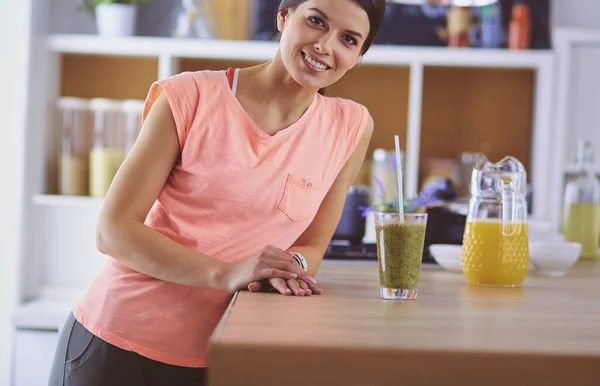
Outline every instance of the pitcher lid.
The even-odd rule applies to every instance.
[[[475,161],[473,168],[471,183],[471,194],[476,195],[483,195],[496,196],[501,194],[503,190],[507,189],[517,194],[526,194],[527,186],[527,175],[526,170],[522,163],[514,157],[510,156],[504,157],[501,161],[494,163],[488,160],[485,156],[481,155]]]

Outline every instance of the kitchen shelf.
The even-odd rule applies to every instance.
[[[220,40],[201,40],[147,37],[107,38],[94,35],[64,35],[58,34],[47,37],[47,47],[51,52],[76,54],[151,57],[221,59],[262,61],[271,59],[276,52],[279,43],[266,41]],[[504,49],[493,49],[397,46],[387,45],[374,45],[360,62],[364,64],[387,65],[408,65],[415,64],[433,66],[456,66],[536,69],[547,64],[554,57],[551,50],[512,51]]]
[[[83,196],[50,195],[41,194],[37,195],[34,195],[32,200],[34,204],[39,206],[62,207],[100,207],[105,199],[101,198],[98,198]]]
[[[174,57],[224,59],[235,59],[264,60],[272,57],[276,51],[276,44],[271,42],[247,41],[199,40],[153,37],[102,37],[95,35],[70,35],[50,35],[47,39],[47,47],[52,52],[61,53],[149,57],[158,57],[166,55]]]
[[[517,93],[528,97],[533,105],[516,118],[532,123],[532,143],[540,143],[531,149],[530,168],[539,175],[539,169],[543,168],[550,128],[548,112],[551,101],[554,52],[550,50],[522,50],[404,46],[390,45],[374,45],[363,58],[360,65],[347,76],[349,87],[344,88],[343,82],[333,86],[338,96],[355,100],[369,108],[376,122],[386,128],[384,132],[379,129],[373,144],[379,144],[391,136],[389,131],[403,135],[406,152],[406,193],[413,195],[419,192],[419,176],[423,171],[420,151],[423,106],[427,107],[423,98],[423,88],[426,74],[465,69],[465,74],[450,74],[445,77],[462,76],[464,84],[455,83],[459,90],[469,90],[469,84],[479,81],[483,84],[494,82],[505,74],[511,86],[506,93],[497,93],[486,100],[489,106],[503,105],[501,101],[514,100],[512,84],[528,89]],[[90,34],[54,34],[46,37],[44,49],[50,56],[61,57],[66,64],[74,61],[85,62],[87,56],[97,56],[107,58],[117,57],[128,68],[130,60],[157,60],[157,79],[163,79],[184,71],[204,69],[222,69],[232,65],[241,67],[272,59],[278,48],[278,43],[269,41],[180,39],[165,37],[142,37],[108,38]],[[126,90],[138,97],[144,93],[151,82],[145,79],[138,84],[112,89],[110,85],[104,88],[93,84],[93,80],[73,81],[77,89],[68,93],[78,96],[90,94],[88,88],[103,96]],[[377,93],[372,76],[386,72],[385,82],[396,81],[401,87],[386,87],[395,95],[383,96]],[[69,71],[69,79],[76,79],[76,73],[88,79],[91,65],[81,65],[77,69]],[[394,100],[397,106],[407,106],[406,114],[403,108],[380,108],[382,100]],[[536,190],[541,191],[545,183],[543,177],[535,180]],[[522,71],[531,72],[526,83],[513,81],[522,78]],[[498,73],[479,73],[488,70],[499,71]],[[452,116],[460,121],[459,113]],[[543,209],[546,204],[542,202],[538,206]],[[356,84],[369,85],[357,88]],[[67,94],[63,86],[62,95]]]

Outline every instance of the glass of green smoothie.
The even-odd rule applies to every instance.
[[[421,266],[427,219],[427,214],[403,214],[379,212],[375,213],[376,239],[380,284],[380,294],[383,299],[400,300],[413,300],[417,297],[419,277]]]

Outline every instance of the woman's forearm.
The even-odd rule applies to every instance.
[[[325,253],[319,248],[315,246],[305,245],[295,245],[288,249],[288,251],[300,253],[306,259],[308,267],[307,273],[312,277],[316,276]]]
[[[121,219],[117,222],[107,224],[99,223],[97,234],[97,246],[99,251],[114,258],[122,264],[138,272],[166,281],[183,285],[227,290],[226,275],[229,264],[187,248],[181,245],[138,221]]]

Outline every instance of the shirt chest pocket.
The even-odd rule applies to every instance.
[[[288,174],[286,183],[282,197],[278,205],[278,209],[284,213],[290,220],[298,222],[312,219],[318,210],[321,203],[321,194],[322,182],[311,181],[294,174]]]

